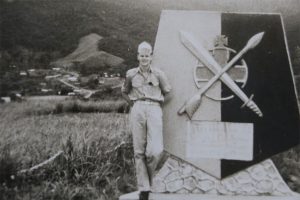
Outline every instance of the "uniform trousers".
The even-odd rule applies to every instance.
[[[137,181],[139,191],[151,191],[152,180],[154,173],[162,154],[163,150],[162,118],[162,110],[160,104],[157,102],[140,101],[136,101],[133,106],[130,113],[130,126],[133,138],[133,143],[135,160]]]

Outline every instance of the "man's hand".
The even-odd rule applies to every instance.
[[[122,92],[122,96],[126,101],[130,107],[132,107],[134,102],[131,100],[130,99],[128,95],[128,94]]]
[[[128,103],[130,107],[132,107],[134,103],[134,101],[130,100]]]
[[[164,97],[164,102],[163,103],[165,104],[169,102],[172,98],[172,92],[169,92],[165,94]]]

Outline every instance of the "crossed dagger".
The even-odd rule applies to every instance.
[[[219,79],[231,89],[244,103],[241,107],[245,107],[246,106],[256,113],[259,117],[263,116],[262,112],[252,99],[253,95],[248,98],[248,97],[231,78],[226,72],[234,65],[236,61],[242,57],[246,52],[255,47],[259,44],[262,39],[264,32],[258,33],[251,37],[248,41],[245,47],[237,54],[232,58],[230,62],[226,64],[223,68],[219,65],[210,53],[203,47],[201,43],[190,34],[184,31],[180,31],[180,35],[181,41],[186,48],[206,66],[215,74],[214,77],[209,80],[206,85],[201,88],[194,96],[185,102],[183,106],[179,109],[178,114],[182,115],[185,111],[190,119],[201,104],[201,98],[204,93]]]

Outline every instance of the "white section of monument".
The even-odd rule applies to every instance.
[[[164,149],[168,152],[202,169],[216,177],[221,177],[221,163],[219,159],[206,159],[198,157],[186,158],[186,150],[188,145],[187,140],[187,122],[190,120],[185,116],[176,115],[178,110],[186,100],[193,96],[199,90],[194,83],[194,77],[193,73],[198,61],[184,46],[181,42],[179,32],[183,30],[187,31],[198,37],[206,49],[212,49],[215,37],[221,34],[221,13],[217,12],[185,11],[167,11],[162,11],[154,48],[152,66],[162,69],[166,74],[172,86],[171,101],[165,104],[163,109],[164,115],[163,121],[164,125]],[[217,121],[221,121],[221,103],[207,98],[203,97],[200,107],[193,116],[193,120]],[[219,80],[206,92],[212,96],[221,97],[221,84]],[[204,82],[202,86],[207,83]]]
[[[223,159],[236,160],[240,160],[251,161],[253,158],[253,124],[249,123],[237,123],[223,122],[201,121],[188,121],[187,138],[187,144],[186,157],[189,158],[200,158],[198,157],[207,158]]]

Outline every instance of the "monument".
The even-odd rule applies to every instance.
[[[300,199],[299,195],[290,190],[283,180],[269,157],[299,144],[300,122],[297,97],[281,14],[261,14],[229,13],[194,11],[177,11],[167,10],[162,12],[154,48],[153,67],[161,68],[169,78],[173,89],[171,93],[171,101],[164,105],[164,149],[170,155],[154,178],[150,199],[201,199],[205,200],[214,199]],[[120,197],[120,200],[137,199],[137,193],[132,193]]]

